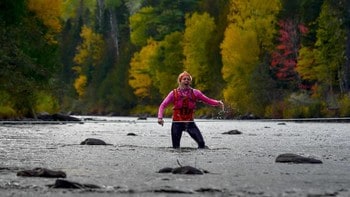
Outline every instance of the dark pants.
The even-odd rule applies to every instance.
[[[197,142],[198,146],[198,148],[205,148],[205,144],[204,140],[200,131],[194,122],[185,122],[187,123],[181,122],[173,122],[172,124],[171,131],[173,148],[179,148],[180,146],[180,141],[182,136],[182,132],[185,131],[187,131],[192,138]]]

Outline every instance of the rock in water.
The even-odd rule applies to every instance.
[[[242,134],[242,132],[237,130],[229,130],[231,131],[224,132],[221,134],[232,135],[237,135]]]
[[[92,138],[88,138],[86,139],[79,144],[82,145],[106,145],[108,144],[103,141],[103,140]]]
[[[96,185],[90,184],[83,184],[76,182],[61,179],[57,179],[54,184],[50,185],[47,185],[48,187],[53,188],[59,188],[82,189],[88,189],[86,188],[93,189],[98,189],[102,187]]]
[[[173,174],[187,174],[196,175],[200,175],[205,174],[200,170],[191,166],[182,166],[180,167],[174,168],[172,171]]]
[[[172,169],[174,168],[166,167],[161,169],[157,172],[160,173],[170,173],[174,170]]]
[[[275,161],[277,162],[284,163],[304,163],[317,164],[321,164],[322,162],[322,161],[317,159],[306,157],[301,156],[296,154],[290,153],[286,153],[278,156]]]
[[[66,177],[66,173],[62,171],[56,171],[44,168],[35,168],[31,170],[25,170],[17,172],[17,176],[32,177],[39,177],[56,178],[64,178]]]

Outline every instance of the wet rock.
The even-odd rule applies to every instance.
[[[201,188],[194,190],[197,192],[207,193],[205,192],[213,193],[218,192],[222,192],[222,190],[213,188]]]
[[[32,177],[39,177],[56,178],[64,178],[66,177],[66,173],[62,171],[56,171],[44,168],[35,168],[31,170],[25,170],[17,172],[17,176]]]
[[[37,118],[41,120],[48,121],[82,121],[78,118],[67,115],[56,113],[58,114],[51,114],[53,115],[47,114],[38,115],[38,117]]]
[[[276,159],[275,162],[286,163],[305,163],[316,164],[320,164],[323,162],[320,160],[308,157],[306,157],[291,153],[280,154]]]
[[[160,173],[170,173],[174,170],[172,169],[174,168],[166,167],[161,169],[157,172]]]
[[[83,184],[76,182],[61,179],[57,179],[54,184],[47,185],[48,187],[53,188],[58,188],[75,189],[100,189],[101,187],[97,185],[91,184]]]
[[[88,138],[86,139],[79,144],[82,145],[111,145],[109,144],[108,144],[102,140],[94,138]]]
[[[191,194],[194,192],[190,191],[182,190],[174,188],[167,186],[166,187],[152,190],[149,192],[160,193],[164,193],[179,194]]]
[[[203,173],[204,172],[200,170],[191,166],[183,166],[175,168],[172,171],[173,174],[188,174],[197,175],[195,174],[202,175]]]
[[[231,131],[224,132],[221,134],[232,135],[237,135],[242,134],[242,132],[237,130],[229,130]]]
[[[147,115],[143,115],[141,116],[140,116],[136,119],[139,120],[147,120]]]
[[[201,170],[193,167],[191,166],[183,166],[175,168],[167,167],[163,168],[158,171],[158,173],[165,173],[182,174],[186,174],[197,175],[201,175],[205,173],[209,173],[209,172],[205,170]]]

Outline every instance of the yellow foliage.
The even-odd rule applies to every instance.
[[[75,80],[74,85],[75,88],[79,96],[80,97],[81,97],[85,94],[85,90],[87,83],[87,77],[84,75],[79,75],[79,77]]]
[[[204,91],[207,89],[208,81],[203,80],[203,79],[207,78],[210,69],[210,65],[208,65],[208,61],[207,50],[208,43],[213,36],[213,33],[216,27],[214,20],[208,13],[199,14],[195,13],[190,16],[186,16],[186,28],[184,34],[184,53],[185,57],[184,65],[186,70],[190,72],[195,79],[202,79],[202,84],[196,80],[196,87]]]
[[[79,74],[81,74],[82,70],[83,69],[79,66],[73,66],[72,69],[73,70],[77,72]]]
[[[251,86],[252,82],[252,77],[263,57],[263,54],[269,51],[273,46],[273,39],[276,32],[275,24],[276,24],[276,17],[281,7],[280,1],[278,0],[263,1],[259,0],[230,0],[230,12],[228,15],[228,25],[225,31],[223,42],[221,44],[221,52],[223,65],[222,70],[223,77],[227,84],[227,85],[223,92],[226,101],[243,112],[257,111],[253,109],[258,103],[254,98],[254,94]]]
[[[224,80],[230,80],[237,72],[240,69],[244,70],[245,73],[251,73],[259,60],[260,49],[258,44],[256,32],[241,29],[234,25],[230,25],[225,32],[225,41],[221,45],[222,52],[221,50],[223,65],[222,71]]]
[[[276,14],[281,10],[281,4],[279,0],[271,0],[267,1],[255,0],[231,0],[230,14],[228,16],[228,20],[239,28],[246,29],[253,31],[257,33],[259,43],[258,43],[261,47],[268,48],[273,46],[273,40],[276,29],[274,25],[276,22]]]
[[[96,33],[90,28],[84,25],[81,32],[80,36],[82,37],[83,41],[83,43],[77,47],[78,52],[77,53],[74,58],[74,60],[77,64],[82,65],[86,63],[88,64],[91,62],[94,66],[99,63],[103,55],[104,51],[103,52],[104,47],[104,43],[102,35]]]
[[[296,69],[296,70],[301,77],[306,80],[316,80],[317,78],[317,76],[314,71],[313,68],[316,64],[316,59],[315,55],[314,50],[307,47],[303,47],[299,50],[298,63]]]
[[[62,12],[62,10],[63,0],[28,0],[28,6],[29,10],[33,11],[40,20],[42,21],[45,26],[49,28],[49,31],[45,37],[46,37],[49,43],[57,43],[57,42],[54,38],[55,35],[59,33],[62,29],[62,25],[60,19]]]
[[[150,40],[149,40],[147,45],[141,49],[140,53],[135,53],[130,63],[129,75],[130,77],[129,82],[130,86],[134,89],[134,94],[139,97],[144,98],[150,96],[150,91],[152,83],[151,77],[150,74],[150,68],[152,59],[154,56],[158,47],[158,43],[156,41]]]

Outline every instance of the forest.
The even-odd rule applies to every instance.
[[[346,0],[0,0],[0,118],[33,117],[41,113],[62,113],[82,115],[105,115],[128,116],[139,115],[156,116],[159,104],[168,93],[178,86],[177,79],[178,74],[187,70],[193,77],[192,87],[199,89],[208,96],[223,101],[226,107],[223,118],[236,118],[250,115],[261,118],[295,118],[350,117],[350,2]],[[196,116],[213,118],[218,113],[219,109],[198,104]],[[170,107],[165,114],[170,116],[172,111]]]

